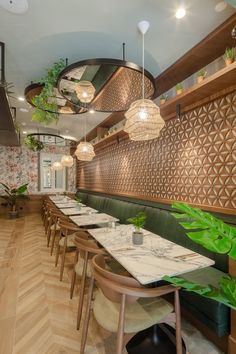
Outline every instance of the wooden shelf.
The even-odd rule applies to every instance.
[[[127,135],[129,135],[122,129],[120,129],[118,130],[113,133],[112,133],[106,137],[105,137],[101,139],[97,142],[93,144],[94,147],[98,147],[103,145],[104,143],[107,144],[107,143],[116,139],[117,139],[118,142],[119,140],[119,138],[123,137]]]
[[[161,115],[164,120],[168,120],[176,116],[176,105],[180,103],[181,109],[181,113],[185,113],[188,111],[216,98],[217,97],[213,97],[220,92],[231,87],[233,91],[236,82],[236,61],[230,65],[218,71],[214,74],[206,78],[200,83],[194,85],[188,89],[184,90],[182,94],[177,95],[169,100],[164,104],[160,106]]]

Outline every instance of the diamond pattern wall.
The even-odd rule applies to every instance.
[[[234,92],[183,115],[180,122],[174,119],[167,122],[158,139],[146,142],[134,142],[124,139],[119,144],[115,141],[99,150],[95,159],[91,163],[78,163],[78,188],[143,198],[165,202],[170,202],[174,200],[187,202],[197,205],[222,209],[223,212],[232,212],[236,207],[236,92]]]

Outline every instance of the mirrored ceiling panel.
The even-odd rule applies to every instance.
[[[77,107],[87,108],[92,108],[96,111],[105,112],[115,112],[128,110],[132,102],[142,97],[142,68],[136,64],[116,59],[91,59],[75,63],[67,67],[60,73],[58,80],[58,90],[62,97],[63,97],[73,105]],[[89,104],[85,104],[79,101],[75,89],[80,81],[90,81],[93,85],[96,91],[93,99]],[[144,73],[145,98],[151,99],[154,95],[155,91],[155,81],[153,77],[149,72],[145,70]]]

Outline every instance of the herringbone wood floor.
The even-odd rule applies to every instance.
[[[49,256],[49,250],[46,246],[44,230],[39,215],[31,215],[14,220],[6,220],[0,217],[0,354],[79,354],[80,332],[75,329],[78,298],[76,292],[73,300],[69,300],[70,276],[71,267],[67,264],[63,281],[59,282],[59,269],[54,267],[54,256]],[[90,354],[110,353],[114,352],[111,348],[114,343],[114,336],[98,327],[95,321],[91,321],[91,323],[86,352]]]
[[[45,234],[40,216],[36,214],[14,220],[8,220],[0,215],[0,354],[79,354],[80,341],[81,333],[75,329],[78,295],[78,289],[76,289],[74,298],[70,301],[69,296],[71,265],[68,257],[63,281],[59,282],[59,269],[54,267],[54,256],[50,256],[49,250],[46,246]],[[90,323],[88,339],[86,349],[86,354],[110,354],[114,353],[115,336],[105,331],[92,319]],[[190,325],[184,322],[183,331],[183,336],[189,350],[189,354],[216,354],[221,353]]]

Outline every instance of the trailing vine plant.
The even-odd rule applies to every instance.
[[[32,136],[27,136],[24,140],[24,144],[26,145],[28,149],[32,151],[37,152],[41,151],[44,147],[44,144],[43,143]]]
[[[64,59],[60,59],[57,63],[56,61],[51,68],[47,70],[47,74],[41,79],[39,83],[43,85],[43,88],[40,94],[32,98],[32,103],[36,106],[32,115],[32,121],[36,121],[40,123],[49,124],[58,121],[57,106],[56,102],[53,102],[54,90],[58,77],[61,71],[66,67],[66,63]],[[50,97],[52,99],[50,102]]]
[[[180,214],[176,213],[172,213],[173,216],[179,220],[183,228],[191,231],[186,233],[187,236],[196,243],[213,252],[221,254],[226,254],[235,261],[236,259],[236,228],[226,224],[221,220],[206,212],[183,203],[175,203],[171,206],[182,213]],[[206,286],[202,284],[195,283],[187,280],[183,277],[174,277],[164,276],[163,279],[169,282],[174,286],[181,287],[187,291],[196,293],[202,296],[215,300],[228,306],[235,310],[236,310],[236,278],[229,275],[226,275],[220,279],[218,287],[211,285]]]

